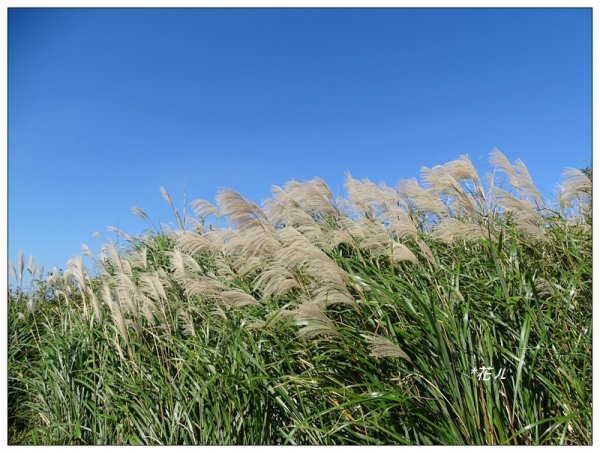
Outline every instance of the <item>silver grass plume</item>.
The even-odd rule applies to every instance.
[[[544,240],[544,233],[543,226],[545,222],[543,217],[535,207],[527,200],[522,200],[518,199],[510,193],[495,187],[493,193],[494,198],[499,206],[508,212],[512,212],[514,222],[517,228],[523,233],[535,239]]]
[[[397,241],[391,241],[392,249],[392,255],[391,257],[394,262],[398,262],[407,261],[411,262],[416,263],[418,262],[417,258],[411,250],[405,245]]]
[[[463,212],[474,217],[477,213],[477,202],[473,197],[467,194],[459,182],[462,180],[473,180],[475,184],[478,180],[478,176],[469,160],[467,156],[461,156],[461,159],[450,162],[444,165],[437,165],[432,168],[422,167],[421,172],[422,180],[430,187],[430,191],[437,196],[445,195],[451,198],[454,202],[458,212]]]
[[[227,216],[234,225],[241,229],[255,226],[259,226],[266,229],[271,227],[266,216],[257,205],[247,200],[237,192],[231,189],[221,189],[217,196],[217,202],[222,215]]]
[[[574,199],[587,206],[591,205],[592,182],[590,178],[578,169],[572,168],[567,168],[562,174],[562,176],[565,180],[561,186],[562,192],[560,195],[560,202],[566,207],[572,207]]]
[[[141,208],[137,207],[132,207],[131,210],[133,214],[145,220],[145,221],[149,221],[149,217],[148,216]]]
[[[184,253],[179,248],[175,247],[172,252],[165,252],[165,254],[169,259],[170,264],[173,271],[173,278],[181,285],[185,287],[192,278],[202,272],[200,265],[190,256]]]
[[[323,308],[336,304],[340,304],[349,305],[355,308],[358,306],[355,300],[351,295],[346,287],[334,287],[320,286],[313,295],[312,302],[317,306]]]
[[[124,232],[118,228],[113,226],[108,226],[107,229],[109,232],[113,232],[125,239],[126,241],[130,242],[134,239],[130,235]]]
[[[64,273],[64,280],[69,283],[74,284],[79,291],[84,291],[86,287],[86,283],[88,278],[87,272],[83,264],[81,255],[67,261],[67,268]]]
[[[128,313],[134,316],[137,316],[137,305],[136,303],[137,289],[132,277],[124,273],[117,272],[112,280],[116,283],[115,290],[118,299],[121,305],[121,308],[126,307]]]
[[[200,254],[217,250],[214,245],[210,240],[208,235],[187,231],[179,233],[176,242],[177,247],[182,251],[190,255]]]
[[[258,301],[257,301],[249,294],[238,288],[234,288],[222,292],[219,296],[219,300],[231,308],[237,309],[249,305],[259,305]]]
[[[323,214],[335,215],[337,211],[333,204],[333,196],[327,184],[321,178],[315,178],[307,182],[303,183],[295,181],[288,181],[284,186],[283,190],[288,196],[296,201],[305,211]]]
[[[24,255],[23,251],[19,251],[18,258],[18,262],[17,266],[18,272],[18,281],[22,281],[24,274],[24,269],[25,265],[24,260]]]
[[[422,254],[423,254],[430,264],[435,265],[436,263],[435,257],[434,257],[433,253],[427,243],[420,239],[417,242],[417,243]]]
[[[171,207],[175,216],[178,226],[181,231],[185,230],[185,224],[174,204],[171,197],[167,191],[162,185],[159,189],[159,190],[161,194],[165,200]]]
[[[464,240],[468,242],[477,241],[485,237],[485,233],[480,224],[466,220],[460,220],[450,217],[444,217],[433,231],[432,236],[434,238],[450,244],[458,240]]]
[[[156,287],[153,279],[152,274],[146,273],[141,273],[138,277],[138,288],[141,294],[143,294],[155,301],[162,300]]]
[[[8,263],[9,267],[9,271],[12,276],[13,276],[15,280],[19,280],[16,269],[14,265],[10,260]]]
[[[502,152],[495,148],[490,152],[489,161],[490,165],[504,172],[508,177],[509,184],[514,188],[518,190],[520,185],[519,180],[517,173],[507,158]]]
[[[360,249],[369,251],[370,254],[374,256],[391,256],[392,252],[392,240],[388,231],[383,225],[378,222],[370,220],[365,217],[363,217],[357,225],[362,230],[359,234],[355,234],[355,240],[356,238]]]
[[[191,202],[192,211],[203,223],[206,218],[210,216],[210,215],[219,216],[219,212],[216,207],[206,200],[202,199],[197,199]]]
[[[31,277],[32,276],[33,277],[37,272],[37,267],[34,261],[34,259],[33,255],[30,255],[28,261],[27,269]]]
[[[52,288],[55,288],[59,286],[63,280],[63,278],[58,268],[54,267],[51,271],[49,276],[48,277],[47,281],[48,285]]]
[[[127,345],[128,341],[127,328],[125,322],[119,303],[113,300],[110,289],[107,284],[103,284],[102,289],[102,293],[104,301],[109,308],[112,316],[113,321],[116,327],[119,334]]]
[[[88,291],[89,296],[91,301],[94,313],[95,316],[97,321],[101,321],[101,309],[100,304],[98,300],[98,298],[94,292],[90,287]]]
[[[348,278],[346,272],[342,269],[328,256],[324,252],[313,245],[300,233],[289,226],[278,231],[279,236],[285,246],[274,255],[274,261],[292,271],[299,270],[308,275],[317,281],[335,284],[340,287],[344,286]]]
[[[238,252],[247,257],[257,256],[262,257],[272,256],[277,250],[281,249],[281,245],[277,238],[275,231],[270,229],[266,230],[258,226],[253,226],[240,231],[235,232],[231,239],[226,245],[226,249]]]
[[[409,356],[396,344],[387,338],[374,334],[366,335],[368,334],[360,334],[366,340],[370,347],[370,355],[378,358],[389,357],[398,357],[408,361],[412,362]]]
[[[256,278],[253,283],[255,290],[259,290],[264,298],[275,297],[282,297],[292,290],[301,288],[300,284],[293,273],[284,266],[275,264],[267,265],[267,269],[261,272]]]
[[[435,214],[447,214],[447,208],[441,200],[436,196],[434,191],[430,189],[425,189],[419,186],[418,182],[414,178],[409,180],[402,180],[398,183],[397,188],[398,193],[406,200],[412,202],[417,209]]]
[[[134,268],[138,268],[143,270],[147,270],[147,247],[142,247],[141,249],[134,252],[130,253],[129,257],[129,261],[133,269]]]
[[[228,286],[216,278],[204,275],[189,281],[185,290],[186,294],[189,296],[194,296],[209,299],[218,299],[223,292],[229,290]]]
[[[313,338],[320,335],[329,336],[339,336],[339,335],[332,320],[327,317],[321,307],[310,301],[304,301],[297,309],[292,311],[291,315],[295,322],[302,327],[298,332],[299,336],[304,336],[308,338]]]
[[[301,205],[279,186],[273,185],[271,189],[272,197],[264,202],[264,211],[270,222],[274,225],[279,225],[283,223],[287,225],[295,223],[291,219],[292,213],[302,222],[314,222],[313,217],[304,210]]]
[[[88,246],[84,243],[81,244],[81,249],[82,255],[92,258],[93,258],[93,255]]]
[[[538,208],[544,205],[542,198],[533,181],[525,164],[521,160],[517,160],[514,167],[516,168],[519,185],[519,191],[521,195],[532,200]]]
[[[188,337],[192,336],[192,337],[196,335],[193,320],[188,310],[180,309],[178,316],[183,333]]]
[[[444,164],[444,166],[449,174],[457,181],[462,181],[466,180],[479,181],[479,176],[470,159],[468,155],[464,154],[457,159]]]
[[[140,306],[141,311],[150,326],[155,326],[155,315],[159,318],[164,322],[165,320],[158,308],[155,302],[149,297],[145,294],[141,293],[138,297],[138,302]]]
[[[385,205],[385,211],[380,218],[386,223],[388,228],[393,235],[401,239],[412,238],[418,238],[418,231],[411,217],[401,208],[391,205]]]
[[[375,205],[378,205],[382,200],[380,196],[380,192],[375,184],[366,178],[361,181],[354,179],[351,174],[347,172],[344,184],[351,206],[355,212],[360,213],[362,212],[373,215]]]

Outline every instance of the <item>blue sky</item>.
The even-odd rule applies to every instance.
[[[19,249],[32,256],[48,270],[55,266],[64,268],[66,261],[79,252],[82,241],[96,253],[104,240],[91,237],[95,230],[114,240],[105,228],[112,224],[133,235],[149,227],[129,210],[136,205],[145,210],[156,224],[175,222],[158,189],[163,184],[179,206],[199,197],[213,201],[218,188],[231,187],[257,203],[269,196],[271,185],[320,176],[337,192],[348,169],[354,177],[395,184],[399,179],[418,176],[421,167],[445,163],[467,152],[481,173],[486,172],[488,152],[496,146],[512,160],[522,158],[544,196],[550,199],[564,167],[586,167],[591,161],[591,9],[19,9],[9,8],[8,48],[9,102],[8,210],[9,258],[15,262]]]

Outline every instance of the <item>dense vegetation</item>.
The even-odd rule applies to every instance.
[[[570,169],[555,204],[543,201],[521,161],[512,164],[497,150],[490,157],[496,171],[484,185],[467,157],[422,171],[423,187],[414,180],[400,182],[395,189],[347,177],[348,200],[336,199],[320,179],[273,188],[273,196],[261,209],[230,189],[218,193],[216,207],[201,199],[192,203],[196,219],[182,218],[165,189],[163,195],[173,208],[178,227],[157,229],[132,237],[120,231],[128,246],[107,245],[97,259],[98,271],[94,276],[83,267],[81,256],[70,261],[64,273],[54,270],[45,277],[32,260],[10,265],[17,283],[8,294],[8,416],[10,444],[588,444],[592,441],[592,300],[591,175]],[[147,219],[146,213],[136,207],[133,212]]]

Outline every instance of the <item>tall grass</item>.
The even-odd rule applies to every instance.
[[[556,202],[544,202],[521,161],[512,164],[497,150],[490,155],[496,174],[484,184],[467,157],[422,171],[423,186],[415,180],[402,181],[394,188],[347,176],[348,199],[335,199],[322,179],[273,187],[273,197],[259,207],[232,190],[219,192],[216,206],[202,199],[192,203],[195,219],[180,215],[166,189],[160,190],[174,212],[178,228],[153,230],[137,237],[124,234],[126,248],[107,243],[97,260],[100,267],[95,277],[84,268],[80,257],[70,260],[64,273],[54,271],[47,277],[30,261],[31,287],[23,289],[24,257],[12,269],[19,287],[10,290],[8,307],[9,435],[10,444],[260,444],[367,445],[388,444],[567,445],[591,443],[592,409],[591,178],[576,170],[569,170]],[[146,212],[134,207],[134,213],[149,221]]]

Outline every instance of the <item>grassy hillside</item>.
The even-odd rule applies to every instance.
[[[591,444],[592,428],[592,291],[591,178],[577,170],[567,170],[561,192],[554,203],[542,200],[522,162],[511,163],[497,150],[490,157],[495,176],[481,179],[466,156],[421,172],[422,186],[416,180],[402,181],[394,188],[346,177],[347,199],[335,199],[323,181],[293,182],[273,189],[273,196],[261,208],[230,189],[219,192],[216,207],[203,199],[192,202],[195,218],[182,218],[164,188],[163,195],[173,208],[177,226],[132,237],[121,232],[127,247],[107,243],[97,260],[99,274],[91,276],[79,257],[70,261],[64,273],[54,271],[43,279],[34,263],[21,261],[12,267],[17,282],[30,273],[34,283],[11,288],[8,309],[8,403],[9,443],[24,444]],[[136,215],[149,218],[141,209],[133,208]]]

